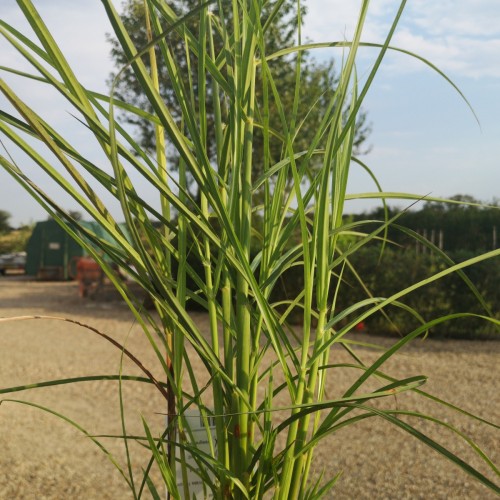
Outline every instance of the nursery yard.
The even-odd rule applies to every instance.
[[[106,456],[82,433],[52,414],[15,402],[4,401],[0,406],[0,499],[122,499],[132,497],[125,482]],[[336,499],[485,499],[495,497],[492,493],[436,453],[384,422],[373,418],[330,437],[318,447],[314,464],[319,472],[324,467],[327,478],[344,471],[334,491]],[[11,322],[0,322],[0,388],[61,378],[119,373],[121,351],[83,326],[55,319],[37,319]],[[429,380],[424,389],[499,425],[500,419],[498,388],[500,341],[487,342],[428,339],[416,342],[387,364],[385,372],[395,376],[428,375]],[[0,317],[35,315],[70,318],[89,325],[121,342],[155,373],[160,373],[158,363],[125,305],[98,295],[95,300],[79,299],[76,284],[71,282],[53,283],[32,282],[23,277],[0,277]],[[33,402],[63,414],[76,422],[92,435],[121,434],[118,381],[93,381],[0,395],[0,399],[14,399]],[[472,437],[496,464],[500,464],[500,443],[498,431],[438,406],[430,401],[403,394],[390,403],[401,409],[411,408],[437,416]],[[141,415],[147,419],[157,435],[161,427],[166,404],[152,386],[125,381],[123,389],[127,429],[132,434],[142,434]],[[418,428],[441,442],[495,481],[500,482],[456,435],[429,422]],[[328,397],[333,398],[341,394],[354,375],[349,369],[338,369],[338,376],[329,380],[327,385]],[[107,438],[98,438],[126,469],[122,442]],[[137,444],[131,444],[131,452],[141,457],[140,468],[147,463],[147,455]],[[343,350],[335,348],[331,357],[331,362],[349,362]],[[357,353],[367,361],[375,359],[375,353],[362,346]],[[123,373],[140,375],[138,368],[125,360]],[[196,312],[193,316],[202,328],[206,328],[206,317]],[[368,335],[356,333],[352,337],[365,341],[374,341]],[[391,339],[378,337],[377,342],[389,346]],[[202,368],[198,366],[200,382],[207,379]],[[287,403],[276,400],[277,406]]]

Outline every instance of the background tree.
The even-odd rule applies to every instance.
[[[9,220],[11,216],[11,214],[6,211],[2,210],[0,210],[0,234],[8,233],[11,229],[9,222]]]
[[[296,152],[306,150],[315,134],[324,109],[328,104],[338,83],[334,67],[333,59],[326,62],[317,62],[306,52],[301,55],[301,81],[296,126],[307,116],[307,130],[301,130],[295,145]],[[265,38],[267,55],[296,44],[297,32],[297,10],[296,1],[286,0],[284,5],[269,27]],[[269,63],[285,112],[292,114],[296,73],[296,56],[276,58]],[[122,20],[138,51],[148,43],[143,0],[126,0],[123,7]],[[186,54],[184,40],[177,34],[173,33],[167,40],[186,85],[190,78],[194,90],[192,98],[195,102],[197,98],[197,63],[192,54]],[[149,104],[130,68],[119,80],[116,89],[117,97],[143,110],[152,111]],[[134,126],[140,143],[143,147],[152,152],[155,148],[155,133],[152,123],[130,113],[123,112],[121,117],[128,123]],[[162,96],[175,118],[180,119],[181,113],[177,98],[172,88],[165,66],[160,64],[158,68]],[[354,151],[358,154],[368,152],[366,141],[371,129],[365,112],[361,112],[358,116],[357,132],[354,143]],[[259,175],[263,169],[264,147],[262,137],[257,129],[254,144],[254,175]],[[199,0],[174,0],[168,3],[180,17],[199,5]],[[117,68],[121,69],[128,62],[116,39],[108,36],[111,47],[111,55]],[[275,139],[269,146],[271,162],[278,162],[283,154],[281,140]],[[278,110],[270,107],[269,125],[279,135],[282,131]],[[206,98],[206,105],[209,121],[213,120],[212,87],[207,83]],[[208,147],[212,160],[215,160],[213,127],[208,127]],[[196,37],[198,30],[199,20],[195,14],[188,22],[188,28]],[[257,109],[263,100],[262,86],[258,82],[256,91]],[[264,15],[268,16],[277,2],[270,1]],[[217,39],[213,42],[218,45],[215,49],[216,54],[222,51],[222,41]],[[230,17],[231,9],[228,1],[228,7],[225,16]],[[257,114],[256,120],[262,123],[263,117]],[[149,67],[149,58],[144,55],[144,61]],[[177,160],[174,156],[171,160],[171,167]],[[309,165],[314,169],[314,157]],[[306,11],[304,7],[300,16],[305,15]],[[111,82],[116,74],[111,74]]]
[[[0,254],[5,254],[23,251],[25,250],[26,244],[32,232],[32,227],[28,226],[24,226],[14,229],[10,226],[9,221],[11,217],[10,213],[4,210],[0,210]]]
[[[22,226],[22,227],[0,234],[0,254],[8,254],[25,251],[27,243],[31,235],[33,230],[33,226]]]

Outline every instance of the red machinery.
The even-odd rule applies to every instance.
[[[89,257],[79,257],[76,263],[76,276],[79,286],[79,293],[80,297],[85,297],[94,295],[103,286],[104,274],[99,264],[93,259]]]

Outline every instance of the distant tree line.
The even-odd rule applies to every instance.
[[[0,210],[0,254],[6,254],[24,251],[28,240],[32,231],[32,227],[28,226],[20,227],[16,229],[11,227],[10,222],[11,214],[4,210]]]
[[[0,210],[0,235],[2,235],[9,232],[11,229],[9,222],[10,217],[11,217],[10,213],[4,210]]]
[[[455,195],[452,199],[466,204],[455,204],[432,202],[426,202],[421,209],[404,211],[393,208],[388,209],[389,219],[400,214],[389,231],[389,239],[406,248],[415,248],[417,252],[425,252],[425,246],[406,233],[396,227],[402,226],[415,232],[449,254],[461,253],[465,252],[476,254],[498,248],[500,244],[500,206],[490,205],[486,206],[468,195]],[[384,212],[382,208],[378,208],[368,214],[354,215],[354,219],[367,219],[384,220]]]

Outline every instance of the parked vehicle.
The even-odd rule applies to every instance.
[[[19,252],[15,253],[7,254],[0,255],[0,275],[6,275],[7,271],[14,270],[24,271],[26,263],[26,252]]]

